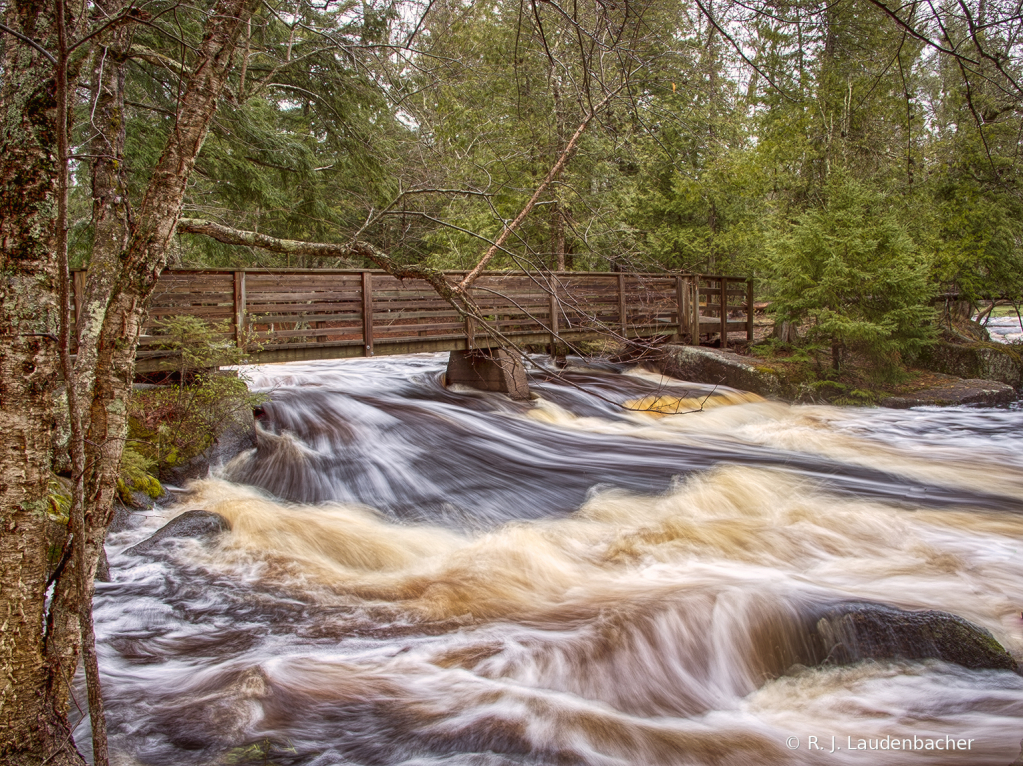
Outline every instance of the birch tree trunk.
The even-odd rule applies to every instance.
[[[45,610],[49,568],[48,505],[54,413],[53,390],[60,377],[57,347],[57,273],[55,255],[56,175],[56,106],[53,62],[42,51],[9,38],[4,46],[3,83],[0,92],[0,374],[0,671],[0,762],[14,766],[25,764],[75,764],[83,762],[72,743],[67,721],[68,692],[75,665],[64,664],[67,657],[48,646],[56,620]],[[16,1],[6,7],[5,24],[45,48],[54,49],[55,21],[53,5],[35,0]]]
[[[57,166],[53,61],[33,45],[6,40],[0,126],[0,424],[0,762],[13,766],[82,763],[67,725],[68,692],[79,656],[78,606],[93,595],[91,587],[111,514],[127,422],[125,401],[133,379],[135,351],[149,298],[165,262],[191,172],[228,79],[239,34],[257,6],[256,0],[220,0],[212,9],[176,117],[176,122],[132,227],[119,168],[123,166],[123,63],[128,39],[125,27],[113,27],[101,37],[91,79],[98,98],[93,119],[103,126],[91,148],[96,152],[93,188],[96,238],[78,326],[79,353],[75,369],[85,434],[84,518],[83,557],[88,592],[80,592],[74,558],[58,550],[59,569],[49,578],[47,499],[53,424],[53,386],[59,379],[56,334],[58,285],[54,246]],[[9,5],[4,24],[43,47],[53,48],[54,18],[49,4],[24,0]],[[93,6],[108,17],[117,11],[101,2]]]
[[[95,160],[94,207],[104,227],[99,227],[90,265],[80,341],[87,348],[90,368],[81,374],[92,378],[92,395],[89,407],[86,456],[86,493],[87,551],[93,574],[112,513],[119,465],[127,427],[126,398],[130,393],[134,372],[134,358],[149,299],[166,261],[168,248],[181,212],[186,185],[231,72],[232,60],[241,32],[258,4],[257,0],[220,0],[211,12],[201,46],[177,110],[176,121],[133,222],[128,222],[118,167],[122,165],[123,135],[119,134],[123,109],[123,82],[114,77],[101,84],[100,105],[105,111],[105,151],[110,162]],[[124,61],[126,41],[114,41],[110,49]]]

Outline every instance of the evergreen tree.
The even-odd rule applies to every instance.
[[[825,187],[826,203],[797,217],[789,231],[776,234],[771,244],[770,261],[774,271],[774,310],[779,320],[809,324],[807,339],[817,348],[829,348],[833,367],[839,371],[848,351],[864,352],[880,369],[889,371],[912,359],[929,340],[933,310],[929,303],[934,290],[928,278],[929,261],[898,220],[894,201],[841,174],[835,174]]]

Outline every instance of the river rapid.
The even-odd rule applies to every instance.
[[[441,385],[446,354],[264,366],[249,370],[252,387],[272,392],[260,423],[259,445],[181,498],[108,539],[112,582],[98,584],[95,612],[114,763],[458,766],[664,764],[947,764],[1008,766],[1019,753],[1023,727],[1023,678],[1011,671],[973,670],[940,661],[868,661],[850,665],[788,666],[784,649],[813,610],[851,601],[952,612],[990,631],[1018,660],[1023,659],[1023,413],[1017,409],[881,410],[789,405],[665,379],[651,373],[570,366],[559,379],[532,372],[533,402]],[[196,507],[228,518],[233,529],[212,544],[182,538],[148,557],[127,551],[177,513]],[[891,750],[891,739],[909,740],[909,749]]]

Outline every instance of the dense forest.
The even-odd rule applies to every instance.
[[[872,3],[728,5],[652,2],[563,7],[549,3],[433,3],[428,9],[400,3],[261,7],[246,26],[238,60],[186,197],[185,215],[290,239],[339,242],[362,237],[399,260],[449,268],[468,268],[528,200],[586,117],[596,110],[574,153],[496,265],[604,269],[609,267],[762,273],[782,267],[791,227],[834,222],[844,208],[869,209],[899,232],[932,283],[972,295],[1019,291],[1020,226],[1019,189],[1020,119],[1018,8],[984,3],[974,12],[953,5],[913,4],[896,15]],[[155,20],[134,30],[126,50],[125,112],[129,195],[139,196],[169,127],[199,21],[153,6]],[[220,246],[202,237],[181,237],[180,263],[285,265],[287,257]],[[81,162],[73,248],[80,263],[88,260],[90,236],[88,164]],[[91,138],[88,82],[80,83],[79,143]],[[291,266],[316,266],[308,257]]]
[[[399,265],[470,269],[535,197],[535,206],[495,252],[490,268],[685,271],[754,275],[781,314],[832,328],[828,333],[884,347],[887,353],[913,353],[937,293],[970,301],[1023,294],[1023,213],[1019,188],[1021,112],[1018,6],[1008,3],[913,3],[896,9],[877,2],[802,3],[643,2],[639,3],[335,3],[264,4],[246,21],[235,66],[184,198],[182,233],[172,246],[172,265],[374,266],[358,254],[328,259],[288,247],[251,248],[251,232],[278,239],[340,244],[367,243]],[[167,133],[201,27],[202,13],[160,4],[122,40],[127,195],[140,199]],[[77,91],[76,141],[83,156],[73,190],[72,254],[77,264],[89,261],[92,223],[87,142],[96,140],[89,81],[83,76]]]
[[[87,673],[96,678],[88,605],[120,469],[135,351],[156,277],[173,266],[381,267],[396,275],[425,277],[460,310],[470,311],[464,288],[438,276],[438,269],[677,271],[752,275],[777,317],[812,329],[804,339],[827,349],[862,348],[889,367],[912,357],[928,339],[939,297],[965,306],[983,299],[1023,298],[1023,199],[1020,186],[1023,101],[1020,3],[1007,0],[780,2],[705,0],[460,2],[449,0],[334,2],[163,2],[0,0],[0,413],[3,537],[0,541],[0,662],[6,677],[0,701],[0,755],[14,763],[79,763],[66,732],[68,679],[84,649]],[[63,541],[53,542],[44,509],[53,472],[52,444],[63,427],[73,488]],[[68,267],[88,267],[71,356]],[[57,398],[68,402],[59,427]]]

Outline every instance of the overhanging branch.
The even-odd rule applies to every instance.
[[[464,316],[469,311],[470,303],[462,296],[456,296],[452,286],[439,271],[418,265],[398,264],[388,255],[370,243],[358,240],[343,244],[320,243],[278,238],[256,232],[237,229],[203,219],[183,218],[178,221],[177,232],[204,235],[224,244],[253,247],[280,254],[317,257],[342,258],[361,257],[369,260],[389,274],[399,279],[420,279],[426,281],[442,297]]]

